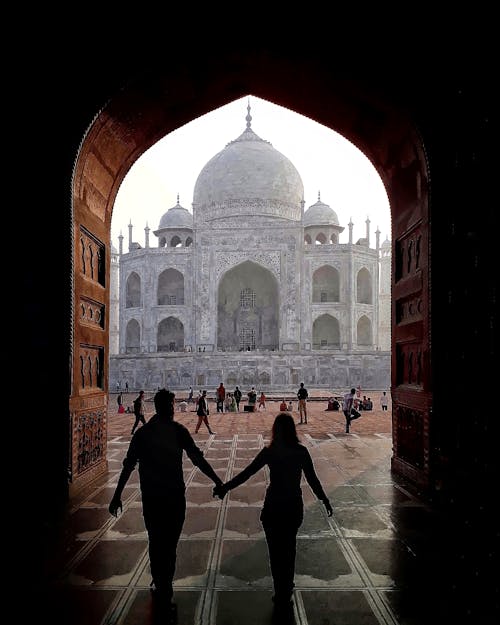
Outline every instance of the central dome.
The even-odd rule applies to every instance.
[[[195,184],[193,202],[193,212],[195,221],[209,221],[244,215],[276,217],[299,222],[302,218],[303,184],[300,176],[293,163],[266,141],[260,138],[251,128],[250,106],[248,108],[247,127],[243,133],[212,158],[201,171]]]

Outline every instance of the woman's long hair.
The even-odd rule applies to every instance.
[[[289,413],[281,412],[275,417],[274,424],[273,422],[270,446],[278,444],[292,446],[299,444],[299,439],[297,435],[294,419]]]

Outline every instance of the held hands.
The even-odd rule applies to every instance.
[[[218,497],[222,500],[226,494],[227,494],[228,490],[225,485],[225,484],[221,483],[216,485],[213,489],[213,497]]]
[[[327,499],[323,501],[323,503],[326,509],[327,513],[328,516],[331,517],[333,513],[333,509],[329,500]]]
[[[122,502],[120,498],[114,497],[113,497],[109,505],[108,509],[111,515],[118,517],[118,511],[119,509],[121,514],[122,510]]]

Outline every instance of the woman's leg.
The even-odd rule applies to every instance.
[[[271,570],[274,588],[274,604],[286,605],[291,601],[294,585],[296,550],[296,543],[297,529],[294,527],[272,526],[267,526],[264,528],[267,543]]]

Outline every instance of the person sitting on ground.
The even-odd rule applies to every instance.
[[[287,412],[292,412],[293,410],[293,405],[292,401],[289,401],[287,408]]]
[[[288,408],[287,404],[284,398],[283,399],[281,403],[279,408],[280,412],[286,412]]]
[[[326,411],[339,411],[340,407],[340,406],[339,402],[334,398],[336,397],[330,397],[328,401],[328,405],[327,406]]]
[[[181,412],[186,412],[187,410],[188,404],[186,400],[183,400],[179,402],[179,407]]]

